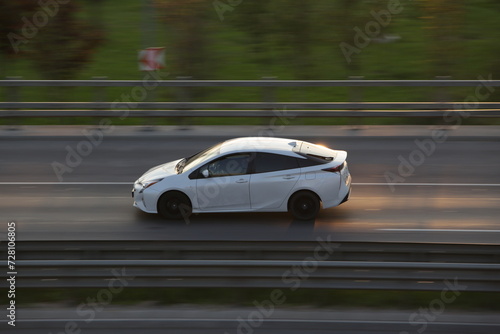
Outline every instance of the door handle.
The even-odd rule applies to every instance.
[[[240,179],[235,182],[237,183],[246,183],[249,181],[245,179]]]
[[[296,176],[287,175],[282,178],[288,180],[290,179],[294,179],[295,177]]]

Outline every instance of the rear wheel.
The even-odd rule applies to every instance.
[[[289,202],[289,211],[296,219],[303,220],[309,220],[315,218],[319,210],[320,206],[320,202],[317,196],[310,192],[306,191],[302,191],[294,194],[291,198]]]
[[[185,194],[178,192],[167,192],[161,196],[158,202],[158,211],[164,218],[169,219],[186,219],[190,216],[192,212],[192,208],[191,203],[189,199]]]

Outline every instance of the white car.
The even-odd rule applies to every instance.
[[[321,206],[327,208],[337,206],[348,200],[351,188],[351,177],[346,162],[347,152],[331,149],[299,140],[267,137],[244,137],[224,141],[190,157],[180,159],[151,168],[135,182],[132,192],[135,207],[149,213],[159,213],[167,219],[178,219],[187,218],[191,213],[228,212],[290,212],[296,219],[309,220],[316,216]]]

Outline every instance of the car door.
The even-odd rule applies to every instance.
[[[293,157],[279,154],[267,153],[257,153],[254,160],[253,173],[250,180],[250,196],[252,209],[274,209],[280,207],[283,202],[288,196],[300,177],[300,170],[297,159]]]
[[[246,210],[250,209],[249,179],[250,181],[249,164],[253,153],[239,153],[225,156],[212,161],[206,164],[200,168],[196,182],[196,191],[197,201],[199,209],[203,211]]]

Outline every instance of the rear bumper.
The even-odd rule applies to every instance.
[[[339,204],[339,205],[348,201],[351,193],[351,188],[350,186],[348,192],[344,198]]]
[[[321,195],[320,193],[320,196],[322,200],[322,206],[324,209],[334,207],[339,205],[345,202],[349,199],[351,191],[351,186],[344,183],[341,183],[340,188],[337,192],[331,192]]]
[[[347,192],[342,200],[339,204],[339,205],[345,202],[349,199],[351,193],[352,185],[351,187],[352,178],[349,171],[347,164],[347,162],[345,162],[345,166],[343,170],[341,172],[341,182],[344,184],[341,184],[341,189],[343,188],[347,190]]]

